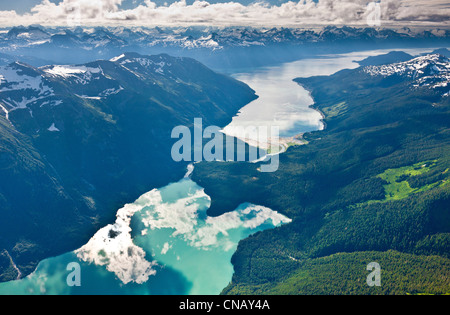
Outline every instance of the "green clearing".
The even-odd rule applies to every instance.
[[[412,188],[407,180],[409,177],[424,174],[425,172],[429,172],[432,167],[436,165],[436,161],[432,161],[430,162],[426,162],[414,164],[415,165],[394,169],[389,169],[382,173],[378,177],[389,183],[383,187],[386,189],[386,201],[403,199],[414,193],[425,191],[429,190],[437,186],[445,184],[448,180],[445,180],[426,185],[419,188]]]
[[[337,117],[347,112],[347,104],[345,101],[335,105],[327,107],[325,107],[321,109],[326,116],[328,118],[332,118]]]
[[[375,203],[381,203],[395,200],[399,200],[407,198],[412,194],[428,191],[434,188],[443,186],[449,183],[449,179],[447,178],[438,180],[434,182],[418,187],[411,187],[409,180],[416,176],[422,175],[431,171],[437,164],[437,160],[421,162],[412,165],[393,169],[389,169],[376,177],[380,178],[386,182],[383,186],[385,190],[385,200],[370,200],[366,202],[357,204],[359,205],[357,206]],[[442,173],[443,175],[447,173],[447,170]]]

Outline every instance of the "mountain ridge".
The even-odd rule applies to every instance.
[[[187,163],[175,163],[171,157],[171,131],[177,124],[192,128],[195,117],[202,117],[205,124],[223,126],[230,122],[239,109],[256,98],[254,91],[242,82],[213,71],[193,59],[159,55],[137,57],[147,62],[142,64],[133,59],[124,59],[117,62],[101,60],[85,64],[45,66],[38,68],[18,62],[0,68],[0,175],[3,179],[0,184],[0,227],[4,232],[0,237],[0,248],[8,252],[24,277],[29,274],[41,259],[79,248],[101,227],[114,220],[116,210],[146,192],[183,177]],[[10,265],[0,266],[0,279],[4,281],[17,277]]]

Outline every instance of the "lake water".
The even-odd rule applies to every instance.
[[[314,102],[309,92],[292,80],[298,77],[307,77],[332,74],[343,69],[353,69],[360,66],[355,61],[359,61],[368,57],[387,53],[395,49],[379,50],[358,52],[339,55],[326,55],[311,59],[304,59],[275,66],[263,67],[240,73],[232,74],[235,78],[246,83],[255,90],[259,98],[242,108],[229,125],[222,130],[228,135],[236,137],[251,144],[256,144],[258,132],[242,134],[242,130],[249,130],[253,127],[257,128],[264,126],[269,129],[274,126],[279,128],[279,134],[281,138],[290,138],[299,134],[316,130],[320,130],[324,127],[319,113],[309,107]],[[423,53],[435,50],[428,48],[426,49],[399,49],[414,56]]]
[[[243,204],[233,211],[218,217],[208,217],[206,212],[210,204],[210,199],[198,185],[187,177],[178,182],[146,193],[135,202],[125,206],[117,212],[117,221],[98,231],[86,245],[76,251],[42,261],[34,273],[23,279],[0,284],[0,294],[147,294],[219,294],[232,278],[233,270],[230,261],[239,241],[256,232],[275,227],[291,221],[283,215],[264,207],[248,204]],[[71,275],[72,269],[67,270],[67,266],[75,261],[80,267],[81,286],[67,286],[67,278]]]
[[[99,230],[86,245],[75,251],[44,260],[38,266],[34,273],[20,280],[0,284],[0,294],[193,294],[219,294],[230,281],[233,274],[233,267],[230,261],[239,241],[254,233],[289,223],[290,219],[265,207],[244,203],[236,209],[219,217],[208,217],[206,213],[211,200],[196,183],[186,177],[178,182],[150,191],[131,204],[126,205],[117,211],[117,221]],[[345,68],[354,68],[358,66],[354,61],[370,56],[384,53],[389,51],[371,51],[297,61],[274,67],[261,68],[245,73],[238,73],[234,76],[250,85],[260,97],[242,110],[224,130],[232,136],[236,126],[269,126],[275,124],[280,127],[280,136],[287,137],[322,128],[321,115],[308,107],[314,102],[308,92],[291,80],[297,77],[306,77],[314,75],[328,75]],[[68,286],[67,278],[72,275],[72,269],[66,269],[72,262],[79,265],[81,286]],[[416,50],[409,53],[420,53],[424,50]]]

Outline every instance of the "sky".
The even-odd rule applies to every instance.
[[[430,25],[450,29],[450,0],[302,0],[298,1],[278,0],[117,0],[18,0],[12,1],[0,0],[0,25],[8,26],[38,24],[49,26],[105,25],[144,26],[214,25],[279,26],[333,25],[356,25],[373,24],[378,26],[389,25],[405,26],[416,25]]]

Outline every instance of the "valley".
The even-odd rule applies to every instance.
[[[322,281],[331,263],[339,270],[360,268],[354,262],[377,257],[390,269],[393,285],[370,293],[447,293],[448,284],[435,278],[436,268],[447,265],[448,229],[448,160],[447,155],[448,60],[443,49],[428,55],[417,55],[435,50],[414,45],[418,42],[428,47],[447,41],[444,35],[364,29],[328,27],[315,33],[302,30],[191,29],[139,30],[88,28],[67,30],[27,27],[1,33],[2,60],[0,71],[0,157],[1,248],[8,254],[0,256],[0,292],[44,294],[261,294],[279,292],[284,294],[369,292],[358,284],[338,285],[347,272],[335,273],[327,287]],[[250,126],[280,127],[280,152],[267,151],[281,160],[276,172],[262,173],[263,159],[248,162],[223,162],[178,163],[171,158],[171,132],[177,125],[192,129],[200,117],[204,126],[220,126],[226,135],[247,143],[246,150],[256,141],[234,131]],[[81,288],[65,287],[65,270],[57,268],[72,262],[78,262],[89,278]],[[410,275],[419,272],[426,276],[406,285],[402,280],[395,259],[413,259],[419,263],[405,271]],[[153,51],[174,53],[169,54],[146,55]],[[140,44],[152,41],[155,46],[145,47]],[[10,50],[2,44],[15,42]],[[217,71],[186,56],[194,57]],[[44,55],[49,55],[53,62],[46,62]],[[95,284],[102,279],[108,286]]]

